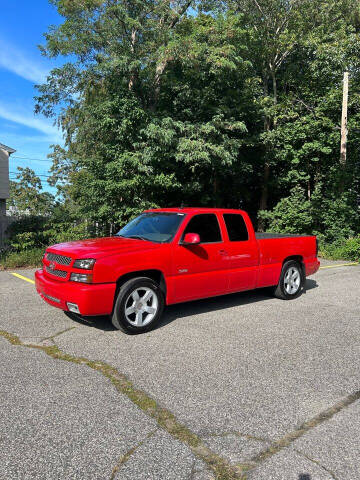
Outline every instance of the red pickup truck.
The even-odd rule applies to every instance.
[[[59,244],[47,249],[43,261],[43,268],[35,273],[36,289],[45,301],[58,308],[84,316],[110,315],[114,326],[127,333],[138,333],[150,330],[158,324],[165,305],[258,288],[273,286],[275,295],[283,299],[295,299],[304,288],[305,278],[319,270],[316,236],[309,236],[255,233],[249,217],[243,210],[200,208],[170,208],[148,210],[130,222],[113,237],[93,239]]]

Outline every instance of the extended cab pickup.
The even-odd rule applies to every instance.
[[[165,305],[258,288],[273,286],[275,295],[283,299],[295,299],[303,290],[306,276],[313,274],[319,269],[316,236],[308,236],[255,233],[249,217],[243,210],[199,208],[171,208],[148,210],[130,222],[116,236],[58,244],[47,249],[43,261],[43,268],[35,273],[36,289],[45,301],[58,308],[84,316],[110,315],[115,327],[127,333],[140,333],[151,329],[158,323]]]

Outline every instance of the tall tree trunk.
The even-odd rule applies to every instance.
[[[341,134],[340,157],[340,163],[344,169],[346,165],[347,143],[347,137],[348,133],[347,128],[347,121],[348,99],[348,92],[349,72],[344,72],[343,85],[343,96],[342,107],[341,130]]]
[[[129,90],[132,91],[136,82],[137,72],[133,71],[132,71],[130,75],[130,77],[128,85]],[[136,40],[137,30],[135,29],[133,29],[131,33],[131,43],[130,48],[133,55],[135,51],[135,46]]]
[[[268,182],[270,174],[270,167],[269,163],[265,160],[262,179],[262,186],[260,202],[259,207],[260,210],[266,210],[267,208],[268,192]],[[261,224],[262,230],[264,226],[260,220],[259,225],[259,229],[260,227],[260,222]]]
[[[218,207],[218,188],[216,171],[214,168],[213,177],[213,203],[214,207]]]
[[[274,69],[272,67],[271,72],[271,73],[273,88],[273,99],[274,105],[277,105],[277,84],[276,73]]]
[[[343,83],[343,96],[342,107],[341,130],[340,160],[341,170],[340,175],[339,192],[341,193],[344,191],[345,181],[346,166],[347,146],[348,127],[347,126],[348,102],[348,90],[349,76],[349,72],[344,72]]]
[[[266,210],[268,202],[268,186],[270,175],[270,167],[268,155],[268,150],[266,147],[265,152],[265,160],[263,169],[262,184],[261,194],[259,208],[261,210]],[[270,73],[272,81],[273,93],[273,102],[276,107],[277,104],[277,85],[276,72],[274,67],[270,66]],[[264,131],[267,132],[271,130],[271,128],[276,126],[276,118],[271,118],[266,114],[264,121]],[[269,77],[267,73],[265,73],[263,79],[263,91],[264,97],[267,97],[269,93],[268,90],[268,85]],[[258,227],[259,231],[264,231],[264,222],[260,219],[258,223]]]
[[[307,197],[310,202],[311,199],[311,175],[310,166],[310,162],[311,161],[307,160],[307,171],[309,176],[307,182]]]
[[[268,150],[269,149],[265,148],[265,156],[263,170],[260,201],[259,206],[259,210],[267,210],[268,190],[268,184],[270,173],[270,166],[268,160]],[[268,73],[264,73],[263,80],[263,93],[264,97],[268,97],[268,84],[269,78],[267,74]],[[270,130],[271,126],[271,120],[269,116],[265,114],[264,123],[264,131],[266,132]],[[259,219],[258,224],[258,231],[264,231],[264,223],[262,219]]]
[[[153,98],[150,105],[150,110],[155,112],[160,94],[161,78],[167,65],[170,60],[171,59],[167,58],[162,60],[157,64],[155,72],[154,85],[154,91]],[[165,27],[170,31],[174,28],[184,15],[190,7],[193,1],[194,0],[188,0],[180,9],[179,11],[172,10],[170,7],[170,2],[168,2],[168,12],[171,13],[171,20],[167,23],[167,15],[160,19],[160,25]]]
[[[154,85],[154,89],[153,98],[151,103],[150,108],[151,111],[155,111],[156,109],[160,94],[161,78],[168,62],[168,60],[162,60],[157,64],[155,72]]]

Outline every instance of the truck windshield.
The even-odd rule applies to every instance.
[[[181,213],[163,212],[147,212],[135,218],[118,232],[117,235],[127,238],[136,238],[149,241],[163,243],[170,242],[175,235],[185,215]]]

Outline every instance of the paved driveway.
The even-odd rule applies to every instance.
[[[340,266],[325,261],[325,267],[307,281],[307,292],[298,299],[288,302],[272,298],[263,290],[238,294],[168,307],[161,328],[146,334],[130,337],[114,330],[106,318],[87,323],[80,323],[44,303],[36,293],[33,284],[8,272],[0,272],[0,479],[62,479],[171,480],[240,479],[246,473],[248,480],[357,480],[360,475],[360,266]],[[33,269],[16,272],[32,280]]]

